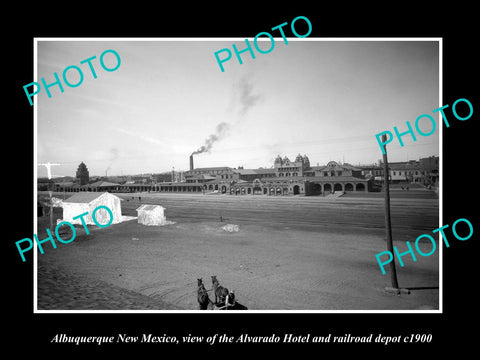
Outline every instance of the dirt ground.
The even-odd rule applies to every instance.
[[[412,293],[397,295],[386,292],[385,287],[391,285],[389,271],[382,275],[374,254],[386,250],[383,199],[377,196],[347,196],[333,199],[320,197],[286,197],[137,193],[133,195],[119,194],[122,198],[122,214],[136,215],[135,209],[141,204],[147,203],[164,205],[167,219],[176,223],[164,226],[143,226],[133,220],[103,228],[90,227],[90,235],[82,234],[81,226],[77,228],[77,238],[70,244],[58,244],[57,249],[47,248],[44,255],[39,254],[38,297],[39,310],[56,308],[44,300],[54,292],[61,292],[67,281],[80,278],[84,281],[103,284],[153,299],[164,305],[164,309],[197,310],[196,290],[197,278],[203,278],[207,289],[211,288],[211,275],[216,275],[222,285],[235,292],[238,301],[252,310],[431,310],[439,309],[439,251],[428,257],[417,256],[416,263],[408,256],[404,257],[405,267],[397,266],[399,287],[409,288]],[[405,240],[414,241],[420,234],[429,233],[438,226],[438,198],[431,192],[417,190],[419,196],[392,195],[392,217],[394,246],[407,251]],[[89,296],[81,303],[75,302],[75,309],[105,309],[104,302],[96,301],[95,289],[91,286]],[[220,228],[227,223],[239,224],[239,233],[229,233]],[[48,216],[38,219],[39,236],[48,224]],[[71,280],[57,281],[51,279],[51,273],[61,273]],[[431,245],[422,243],[425,252],[429,252]],[[61,309],[74,309],[64,304]],[[117,309],[129,310],[128,306]]]

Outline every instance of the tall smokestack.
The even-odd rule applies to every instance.
[[[193,154],[191,155],[190,156],[190,170],[193,170],[194,168],[193,158]]]

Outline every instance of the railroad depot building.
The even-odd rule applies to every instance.
[[[287,157],[282,158],[277,155],[272,168],[245,169],[241,167],[237,169],[228,167],[194,168],[192,157],[190,161],[190,170],[185,173],[186,182],[182,185],[187,192],[190,186],[196,186],[196,191],[208,192],[212,191],[232,195],[268,195],[272,196],[293,195],[317,195],[351,191],[367,191],[371,189],[370,180],[365,178],[362,174],[362,170],[347,164],[341,165],[333,161],[329,162],[326,166],[316,167],[311,167],[309,159],[306,155],[299,155],[292,161]],[[175,191],[175,189],[170,190],[171,187],[177,187],[176,191],[183,191],[177,183],[160,186],[160,191]]]
[[[334,161],[330,161],[326,166],[320,167],[314,167],[311,171],[307,171],[306,174],[311,187],[310,192],[313,195],[329,193],[338,191],[345,192],[355,192],[360,191],[367,192],[371,190],[372,181],[364,177],[362,170],[349,164],[339,164]]]
[[[144,183],[133,183],[127,182],[123,184],[102,181],[81,185],[77,182],[61,182],[55,184],[55,191],[74,192],[123,192],[132,193],[144,191],[182,193],[217,193],[235,195],[265,195],[272,196],[295,195],[325,195],[337,192],[345,192],[370,191],[373,179],[364,177],[362,170],[347,164],[340,164],[332,160],[325,166],[310,166],[309,158],[305,155],[298,154],[293,162],[287,157],[277,156],[272,168],[245,169],[241,168],[221,167],[193,168],[193,156],[190,157],[190,170],[183,173],[181,181],[171,181]],[[172,180],[176,178],[172,173]]]
[[[197,193],[217,193],[235,195],[266,195],[271,196],[294,195],[326,195],[338,192],[367,192],[374,191],[374,184],[381,185],[384,179],[383,168],[380,160],[379,165],[353,166],[349,164],[332,161],[323,166],[311,166],[308,156],[299,154],[293,162],[287,157],[277,156],[271,168],[263,168],[251,169],[223,167],[194,168],[193,156],[190,156],[190,170],[157,175],[148,174],[129,179],[111,178],[107,181],[97,178],[95,182],[83,184],[77,179],[70,178],[52,182],[54,191],[66,192],[102,192],[125,193],[148,192]],[[390,183],[419,183],[425,186],[438,186],[439,178],[439,156],[432,156],[428,158],[422,158],[418,161],[412,160],[405,162],[390,162],[388,174]],[[37,185],[39,190],[44,191],[48,189],[49,180],[40,179]]]

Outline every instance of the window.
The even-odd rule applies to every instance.
[[[396,172],[394,170],[393,173],[394,177],[396,174]]]
[[[337,174],[337,176],[341,176],[342,175],[342,171],[338,171]]]
[[[328,176],[328,172],[325,171],[323,174],[325,175],[323,176]]]

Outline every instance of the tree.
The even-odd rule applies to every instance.
[[[81,162],[78,167],[76,174],[77,181],[79,182],[79,185],[85,185],[89,183],[89,172],[86,165],[82,162]]]

